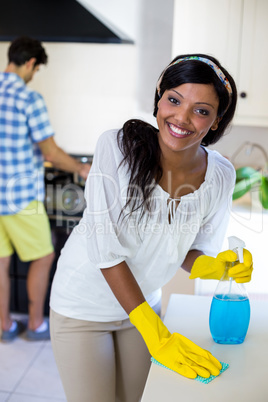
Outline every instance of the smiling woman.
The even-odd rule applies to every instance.
[[[197,84],[187,83],[173,89],[165,91],[158,103],[157,121],[159,129],[159,133],[158,140],[162,155],[161,158],[164,169],[160,184],[166,191],[170,192],[172,198],[180,197],[192,191],[192,188],[198,189],[204,180],[207,164],[207,153],[200,145],[203,139],[207,134],[209,130],[217,130],[219,118],[217,115],[219,100],[216,92],[212,84]],[[168,189],[169,183],[169,178],[164,172],[166,171],[173,175],[172,190]],[[184,185],[187,176],[187,187]]]
[[[127,205],[132,203],[132,212],[139,205],[142,212],[145,205],[149,211],[151,207],[150,196],[153,190],[152,181],[158,183],[171,195],[177,194],[185,195],[193,188],[198,189],[205,177],[207,162],[205,149],[199,145],[205,146],[216,143],[223,135],[234,116],[237,99],[237,92],[234,80],[224,67],[213,57],[201,54],[177,56],[162,72],[156,86],[153,115],[157,118],[159,131],[147,123],[136,120],[130,120],[125,123],[123,130],[125,134],[122,139],[121,146],[126,161],[133,170],[128,191]],[[191,109],[192,114],[206,126],[207,131],[200,139],[193,135],[193,143],[196,138],[195,147],[186,147],[183,153],[175,154],[169,152],[169,156],[165,157],[168,148],[162,139],[162,134],[168,131],[171,138],[170,131],[175,133],[178,128],[174,120],[167,122],[172,125],[173,131],[163,123],[161,118],[163,97],[163,105],[171,103],[170,110],[179,110],[180,114],[185,112],[184,108],[188,108],[186,119],[179,128],[188,133],[195,130],[193,123],[189,122]],[[173,136],[173,146],[178,146],[178,142]],[[185,84],[188,88],[187,99],[182,98],[186,93]],[[144,197],[142,202],[139,196],[140,191]],[[202,94],[202,88],[206,92]],[[189,104],[190,100],[192,104],[190,108]],[[178,117],[183,119],[182,114]]]
[[[165,91],[158,103],[157,121],[159,129],[159,140],[165,141],[165,134],[167,137],[167,141],[172,137],[183,139],[187,139],[187,142],[177,141],[176,144],[179,150],[184,147],[194,146],[198,148],[203,139],[207,134],[209,130],[217,130],[219,118],[217,115],[219,100],[213,85],[209,84],[196,84],[186,83],[174,89]]]
[[[221,368],[219,359],[178,333],[171,334],[160,319],[161,289],[176,273],[180,266],[189,273],[194,265],[195,278],[201,276],[205,265],[207,279],[220,274],[219,269],[227,261],[235,261],[236,255],[231,251],[223,252],[218,256],[224,238],[235,179],[235,170],[228,160],[215,151],[208,150],[204,147],[219,140],[233,117],[236,104],[236,88],[233,79],[217,60],[205,55],[177,57],[162,73],[158,82],[155,95],[154,115],[157,120],[158,128],[140,120],[128,120],[120,130],[109,130],[99,138],[90,172],[86,183],[85,196],[87,207],[79,224],[73,231],[61,253],[53,283],[51,295],[51,338],[55,356],[68,401],[109,401],[139,402],[150,365],[150,355],[167,367],[186,377],[218,375]],[[242,263],[240,275],[249,277],[247,263]]]

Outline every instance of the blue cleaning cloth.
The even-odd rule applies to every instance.
[[[205,378],[198,375],[198,376],[194,379],[198,381],[206,384],[210,382],[214,379],[218,377],[219,376],[215,376],[211,375],[209,378]],[[151,356],[151,361],[155,364],[165,368],[169,370],[174,371],[163,365],[155,359],[152,357]],[[224,372],[229,366],[229,364],[222,362],[221,361],[222,367],[221,371],[220,369],[220,374]]]

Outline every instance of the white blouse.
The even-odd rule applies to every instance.
[[[62,315],[74,318],[101,322],[127,319],[127,315],[113,294],[99,269],[110,267],[125,261],[131,270],[148,302],[152,306],[158,302],[161,295],[160,288],[169,281],[180,267],[190,249],[202,250],[207,255],[215,256],[221,248],[228,222],[235,179],[235,171],[231,163],[216,151],[206,150],[208,155],[207,169],[204,181],[199,188],[192,193],[182,196],[176,208],[176,200],[170,199],[170,195],[157,184],[153,192],[154,211],[150,214],[146,213],[138,224],[135,216],[123,220],[119,219],[121,209],[125,204],[129,178],[129,174],[126,164],[119,166],[123,157],[117,143],[117,130],[110,130],[101,135],[98,141],[92,166],[86,183],[85,194],[87,205],[79,225],[75,227],[62,250],[53,282],[50,303],[52,309]]]

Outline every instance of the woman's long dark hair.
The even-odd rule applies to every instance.
[[[124,156],[122,163],[126,163],[130,173],[130,178],[127,193],[127,201],[123,210],[129,206],[131,207],[131,213],[141,208],[140,220],[142,218],[146,210],[151,211],[152,207],[150,196],[154,188],[154,184],[159,182],[162,175],[162,170],[160,162],[161,153],[158,140],[158,130],[151,125],[141,120],[134,119],[126,122],[123,127],[118,133],[118,142],[120,149]]]
[[[123,127],[118,133],[118,142],[120,149],[123,154],[123,159],[122,163],[126,163],[129,169],[130,177],[127,195],[127,201],[123,210],[130,206],[130,214],[139,209],[140,209],[140,220],[146,211],[152,212],[153,205],[150,196],[155,186],[160,180],[162,176],[162,170],[160,160],[161,156],[161,152],[158,141],[158,134],[159,130],[146,122],[134,119],[126,122]],[[217,129],[212,131],[211,128],[203,139],[201,145],[206,146],[216,143],[223,135],[226,129],[232,120],[235,112],[237,97],[237,92],[235,82],[231,76],[214,57],[202,54],[188,54],[179,56],[172,60],[171,64],[178,59],[191,56],[196,56],[206,58],[212,60],[223,72],[229,81],[232,89],[232,95],[230,96],[226,88],[212,68],[204,62],[197,60],[191,60],[183,61],[164,70],[160,85],[160,96],[157,89],[155,93],[154,108],[153,115],[156,117],[158,109],[158,102],[165,91],[179,86],[186,83],[213,84],[219,99],[218,115],[220,119]]]

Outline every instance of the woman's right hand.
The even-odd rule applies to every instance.
[[[162,364],[182,375],[189,378],[194,378],[198,375],[208,378],[211,374],[216,376],[220,373],[221,363],[207,351],[198,346],[183,336],[177,333],[171,334],[160,318],[149,305],[145,300],[141,290],[127,264],[123,261],[117,265],[109,268],[105,268],[101,270],[103,275],[118,301],[129,315],[130,320],[135,326],[141,334],[146,344],[151,355]]]
[[[174,371],[188,378],[194,378],[198,375],[207,379],[210,375],[218,376],[222,367],[221,363],[207,350],[203,349],[187,338],[178,333],[173,333],[169,338],[162,342],[160,347],[153,357],[161,363]]]
[[[160,318],[146,302],[144,302],[134,309],[129,315],[130,321],[134,324],[141,334],[145,342],[152,357],[165,366],[174,371],[188,378],[196,378],[198,374],[203,377],[207,378],[211,375],[218,376],[222,367],[221,363],[207,350],[203,349],[179,333],[175,333],[171,334],[165,326]]]

